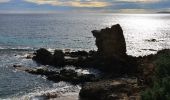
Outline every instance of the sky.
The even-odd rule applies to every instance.
[[[4,13],[13,12],[106,12],[125,13],[154,13],[163,11],[170,12],[170,0],[0,0],[0,12],[6,12]]]

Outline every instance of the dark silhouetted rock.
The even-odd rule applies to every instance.
[[[38,50],[37,50],[34,57],[33,56],[33,60],[38,61],[36,62],[40,63],[44,65],[48,65],[49,64],[50,65],[52,63],[53,57],[51,53],[47,50],[43,48],[42,48]]]
[[[96,51],[92,50],[90,50],[88,54],[90,57],[93,56],[94,56],[98,53]]]
[[[138,88],[135,84],[138,82],[136,81],[131,80],[129,81],[120,79],[118,80],[104,80],[96,82],[90,82],[86,83],[83,85],[81,90],[79,94],[81,98],[87,100],[85,99],[90,100],[128,100],[130,99],[126,99],[124,98],[129,98],[131,96],[135,95],[136,92],[138,92]],[[137,100],[136,98],[135,100]]]
[[[155,39],[148,39],[145,41],[152,42],[159,42]]]
[[[113,25],[111,28],[107,28],[99,30],[94,30],[92,31],[93,35],[96,39],[96,45],[98,49],[99,54],[102,56],[107,58],[108,57],[124,57],[122,56],[126,55],[126,44],[125,39],[123,33],[123,31],[120,25],[118,23],[117,25]]]
[[[79,79],[80,83],[88,82],[92,82],[97,80],[94,74],[85,74],[78,76],[80,77],[80,81]]]
[[[69,77],[76,77],[77,76],[77,72],[75,72],[75,70],[68,69],[64,69],[60,71],[60,73],[62,76]]]
[[[30,71],[26,71],[32,74],[43,75],[47,75],[60,74],[58,72],[49,70],[45,68],[38,68]]]
[[[55,50],[54,53],[53,57],[53,61],[54,65],[56,65],[63,66],[65,61],[64,56],[64,54],[62,50]]]
[[[56,82],[64,81],[69,82],[73,84],[78,84],[86,82],[92,82],[97,80],[98,79],[94,76],[96,75],[90,74],[85,74],[79,73],[74,70],[70,69],[63,69],[58,72],[59,71],[53,71],[46,68],[30,68],[19,65],[13,65],[14,68],[18,70],[27,72],[31,74],[38,75],[45,75],[49,81],[50,80]]]
[[[71,57],[75,57],[82,56],[87,57],[88,56],[88,52],[84,51],[78,51],[74,52],[71,52],[70,55]]]
[[[57,82],[63,81],[61,78],[60,74],[59,73],[57,74],[52,74],[47,76],[47,79],[52,81]]]

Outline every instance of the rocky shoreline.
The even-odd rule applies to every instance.
[[[42,75],[46,75],[47,79],[55,82],[65,81],[74,84],[81,84],[82,88],[79,94],[80,98],[84,100],[141,100],[141,96],[140,93],[148,87],[152,81],[152,77],[154,74],[154,69],[155,67],[153,63],[159,55],[163,55],[170,52],[170,50],[164,50],[160,51],[156,54],[143,57],[134,57],[126,54],[126,44],[122,29],[120,25],[116,24],[111,27],[112,28],[107,28],[99,30],[92,30],[93,35],[96,39],[96,45],[98,49],[97,51],[90,51],[88,52],[84,51],[68,52],[64,52],[61,50],[55,50],[54,52],[50,52],[46,49],[42,48],[38,50],[34,53],[33,57],[27,57],[32,59],[36,62],[43,65],[50,65],[56,67],[62,68],[69,65],[74,66],[77,68],[93,68],[101,71],[103,74],[98,77],[93,74],[82,74],[78,73],[74,70],[67,69],[63,69],[58,72],[47,69],[31,69],[23,66],[17,65],[13,65],[16,69],[27,72],[31,74]]]

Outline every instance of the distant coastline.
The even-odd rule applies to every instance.
[[[163,14],[170,14],[170,12],[168,11],[160,11],[162,12],[158,12],[156,13]]]

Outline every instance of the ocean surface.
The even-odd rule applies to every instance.
[[[73,98],[78,100],[78,98],[73,96],[77,95],[81,87],[77,85],[75,86],[65,82],[56,83],[46,80],[46,77],[33,75],[13,69],[13,64],[18,64],[29,67],[42,67],[29,59],[25,59],[25,56],[30,53],[33,53],[36,49],[41,48],[46,48],[50,50],[56,49],[87,50],[96,50],[95,41],[94,37],[92,36],[91,31],[95,29],[99,29],[112,26],[113,25],[119,23],[122,27],[125,36],[127,48],[127,54],[135,56],[142,56],[150,54],[162,49],[170,48],[170,14],[125,14],[95,13],[72,13],[58,13],[54,14],[0,14],[0,99],[19,100],[41,100],[39,95],[50,92],[57,91],[67,98],[72,94]],[[149,41],[152,39],[156,39],[156,41]],[[86,68],[84,71],[90,72]],[[59,98],[55,100],[62,100],[62,98]]]

